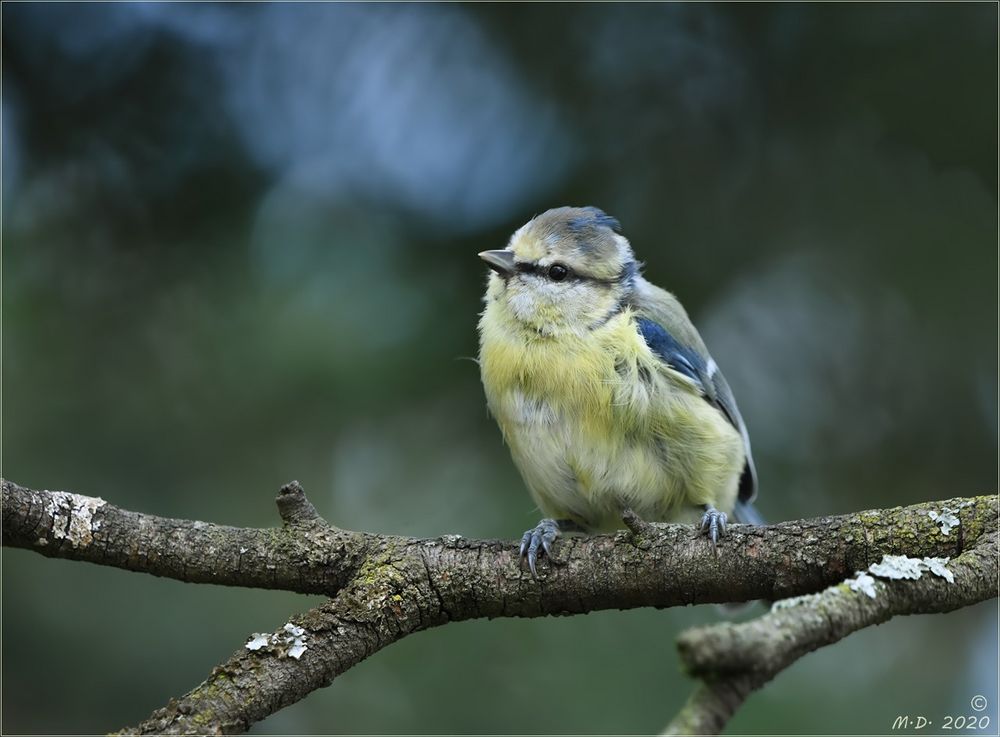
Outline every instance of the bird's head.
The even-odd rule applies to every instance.
[[[496,301],[506,308],[512,318],[544,335],[552,335],[585,331],[599,326],[626,307],[632,293],[638,269],[630,244],[621,234],[618,221],[595,207],[559,207],[538,215],[515,232],[504,250],[485,251],[479,254],[492,270],[486,296],[487,301]]]

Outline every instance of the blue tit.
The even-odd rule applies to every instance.
[[[479,253],[491,270],[479,326],[479,364],[488,405],[534,500],[546,518],[522,536],[521,551],[534,575],[539,548],[551,557],[551,546],[561,530],[596,532],[621,528],[623,511],[630,510],[646,521],[699,521],[714,550],[732,512],[741,522],[758,522],[750,503],[756,495],[757,480],[747,431],[727,382],[676,296],[646,281],[617,220],[594,207],[560,207],[538,215],[514,233],[505,249]]]

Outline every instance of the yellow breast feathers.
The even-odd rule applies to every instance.
[[[526,327],[507,312],[504,302],[489,301],[480,323],[482,376],[488,402],[535,501],[546,516],[569,519],[591,530],[619,528],[622,507],[629,507],[648,520],[670,520],[686,508],[709,503],[725,511],[735,503],[737,477],[744,462],[740,435],[717,409],[704,400],[694,382],[671,368],[652,352],[637,328],[635,314],[627,307],[598,328],[552,337]]]

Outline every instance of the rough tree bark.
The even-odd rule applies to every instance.
[[[286,590],[328,596],[332,598],[273,633],[254,637],[189,693],[168,703],[126,733],[237,733],[324,685],[366,657],[409,634],[453,621],[484,617],[574,614],[597,610],[765,599],[780,602],[759,619],[739,625],[721,624],[687,631],[678,642],[683,663],[701,683],[667,730],[678,733],[717,733],[749,694],[808,651],[835,642],[857,629],[903,614],[948,611],[997,596],[998,496],[964,498],[758,527],[734,525],[716,557],[689,525],[648,524],[628,516],[628,529],[615,534],[559,540],[556,563],[546,565],[537,580],[522,570],[512,542],[466,539],[456,535],[422,539],[344,531],[323,521],[295,481],[280,490],[277,501],[283,524],[280,528],[249,529],[157,517],[124,510],[97,498],[61,492],[31,490],[3,480],[3,545],[34,550],[42,555],[84,561],[188,581]]]

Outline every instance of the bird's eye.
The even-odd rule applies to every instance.
[[[558,263],[550,265],[547,271],[547,274],[550,279],[557,282],[562,281],[569,275],[569,271],[567,267]]]

